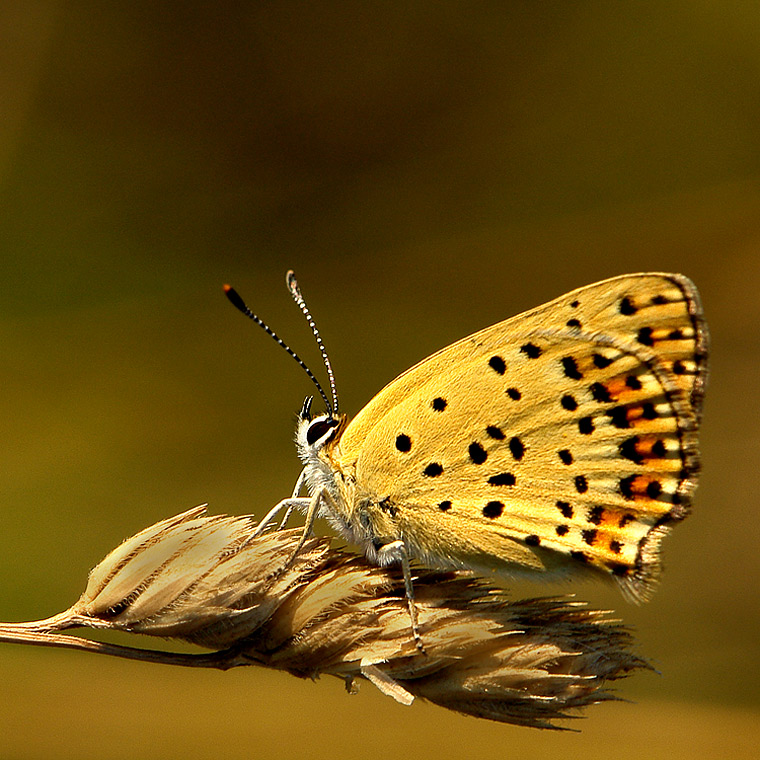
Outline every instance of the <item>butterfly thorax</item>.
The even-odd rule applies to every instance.
[[[394,516],[395,509],[375,494],[366,493],[357,484],[355,467],[340,460],[340,439],[348,424],[348,417],[344,415],[334,418],[326,415],[312,419],[300,418],[296,438],[298,454],[304,466],[304,478],[310,496],[322,493],[318,515],[326,520],[350,542],[358,545],[371,560],[378,561],[378,550],[385,545],[402,537]]]

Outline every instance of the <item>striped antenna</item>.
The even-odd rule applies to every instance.
[[[327,410],[328,416],[333,417],[337,409],[337,399],[335,410],[322,387],[310,369],[296,353],[262,320],[257,315],[253,313],[240,296],[230,285],[226,284],[223,287],[227,297],[235,307],[259,326],[285,350],[299,365],[306,373],[316,387],[325,404]],[[332,376],[330,373],[331,385],[332,383]]]
[[[334,412],[338,413],[339,405],[334,375],[328,355],[319,332],[302,295],[293,271],[289,270],[286,275],[286,283],[292,297],[303,313],[315,338],[323,360],[328,376],[334,404]]]

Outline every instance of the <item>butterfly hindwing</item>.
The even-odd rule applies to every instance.
[[[444,349],[404,373],[378,394],[347,427],[337,446],[337,464],[355,478],[358,498],[393,510],[394,519],[413,555],[427,562],[472,566],[560,569],[582,564],[613,574],[632,597],[645,598],[659,570],[658,545],[667,524],[685,516],[698,471],[697,434],[706,369],[706,333],[695,288],[680,275],[640,274],[615,278],[576,290],[556,300],[481,331]]]

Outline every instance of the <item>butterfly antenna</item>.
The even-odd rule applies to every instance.
[[[302,295],[293,271],[289,270],[286,275],[286,283],[292,297],[303,313],[312,331],[315,338],[323,360],[328,376],[334,404],[334,409],[337,414],[339,405],[334,375],[328,355],[319,332]]]
[[[329,416],[333,417],[336,410],[337,412],[337,402],[334,410],[324,390],[310,369],[296,353],[260,318],[250,310],[238,293],[229,285],[225,284],[223,287],[227,297],[235,307],[259,326],[285,350],[301,367],[316,387],[324,402]]]

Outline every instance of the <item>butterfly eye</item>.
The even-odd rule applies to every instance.
[[[330,418],[322,418],[314,421],[309,427],[306,434],[306,440],[309,445],[313,445],[324,436],[333,428],[337,426],[338,422],[336,419]]]

